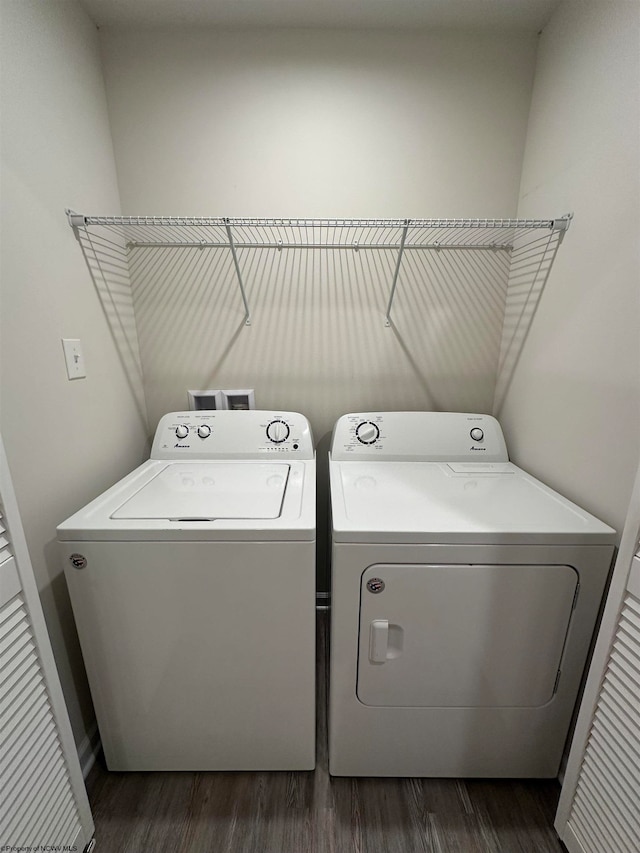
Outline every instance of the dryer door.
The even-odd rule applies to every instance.
[[[431,565],[375,564],[362,574],[357,695],[364,704],[378,706],[435,707],[538,707],[552,699],[559,677],[562,653],[570,621],[578,580],[576,571],[567,565]]]

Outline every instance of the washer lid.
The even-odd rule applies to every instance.
[[[283,463],[256,463],[208,462],[204,463],[173,463],[166,466],[151,480],[113,512],[110,517],[114,519],[163,519],[175,521],[202,521],[218,519],[274,519],[280,516],[289,475],[290,465]]]

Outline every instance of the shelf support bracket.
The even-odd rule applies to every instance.
[[[228,238],[230,248],[244,306],[245,312],[245,325],[251,325],[251,318],[250,311],[245,291],[233,236],[230,221],[227,217],[225,220],[225,226]]]
[[[552,220],[552,230],[557,231],[566,232],[570,225],[573,218],[573,213],[570,213],[556,219]],[[561,234],[561,240],[564,235],[565,234]]]
[[[81,227],[86,227],[86,216],[77,213],[71,209],[65,209],[69,224],[74,230]]]
[[[394,272],[391,290],[386,312],[385,321],[385,326],[389,327],[391,324],[391,319],[390,314],[394,298],[398,280],[399,273],[403,256],[405,243],[408,231],[410,220],[406,218],[402,233],[398,255]]]

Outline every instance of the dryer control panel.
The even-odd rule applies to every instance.
[[[314,459],[313,437],[308,420],[300,413],[252,410],[223,410],[219,411],[188,411],[170,413],[162,417],[156,431],[150,459],[241,459],[288,458],[305,460]]]
[[[508,454],[501,427],[495,418],[483,414],[432,412],[394,412],[372,413],[349,413],[340,418],[335,425],[332,441],[331,458],[338,461],[375,459],[381,461],[407,461],[508,462]]]

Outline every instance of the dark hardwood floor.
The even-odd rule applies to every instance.
[[[561,853],[565,850],[555,835],[552,824],[560,789],[556,781],[523,781],[424,779],[330,778],[327,770],[326,709],[327,681],[327,615],[321,612],[318,618],[318,761],[314,772],[206,773],[110,773],[98,762],[86,780],[96,827],[96,853],[287,853],[530,853]]]

